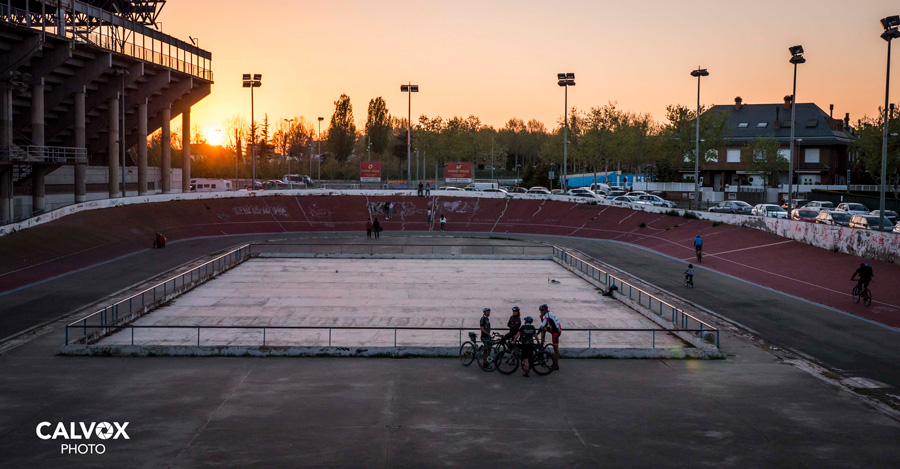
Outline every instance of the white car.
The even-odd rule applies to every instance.
[[[780,206],[775,204],[758,204],[751,209],[751,215],[766,217],[779,218],[788,218],[786,210]]]
[[[437,189],[437,190],[448,191],[463,191],[463,189],[457,187],[449,186],[445,186]]]
[[[622,196],[617,196],[611,199],[614,203],[615,202],[630,204],[653,205],[648,202],[641,200],[634,196],[620,195]]]
[[[486,188],[488,189],[483,189],[482,192],[493,193],[498,193],[507,194],[507,190],[500,188]]]
[[[829,201],[812,201],[802,207],[808,209],[812,209],[821,211],[822,210],[834,210],[834,204]]]
[[[591,193],[593,192],[589,189],[581,187],[577,188],[570,189],[567,193],[569,195],[577,195],[585,193]]]
[[[637,200],[649,203],[655,206],[658,206],[670,208],[675,208],[676,206],[675,202],[668,201],[657,196],[653,195],[645,194],[635,196],[639,199]]]
[[[644,191],[631,191],[626,194],[627,196],[631,196],[638,197],[642,195],[650,195],[646,192]]]
[[[853,215],[867,215],[871,212],[866,206],[860,203],[846,203],[841,203],[837,206],[836,210],[844,211]]]
[[[549,195],[552,193],[545,187],[540,186],[536,186],[529,189],[528,189],[527,193],[532,194],[536,194]]]

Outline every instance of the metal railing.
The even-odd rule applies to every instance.
[[[553,247],[553,255],[561,261],[609,288],[615,286],[619,294],[645,308],[652,313],[667,320],[680,331],[686,332],[690,331],[695,332],[702,339],[706,333],[715,333],[715,346],[719,348],[719,330],[715,327],[673,305],[619,277],[612,274],[557,246]]]
[[[250,245],[247,244],[215,258],[188,271],[170,278],[142,291],[116,302],[67,325],[65,333],[65,344],[80,343],[87,344],[92,340],[109,332],[110,328],[126,327],[124,323],[134,319],[139,315],[148,311],[154,307],[172,299],[172,297],[192,288],[244,261],[250,257]],[[81,335],[70,337],[70,331],[82,331]]]
[[[553,253],[553,247],[544,245],[504,245],[482,244],[456,245],[419,245],[362,243],[358,244],[298,243],[267,243],[265,244],[250,244],[251,255],[270,254],[325,254],[348,255],[514,255],[545,256],[550,257]]]
[[[339,340],[334,331],[367,331],[375,333],[388,331],[392,333],[388,340],[380,339],[385,346],[450,346],[461,346],[464,341],[469,339],[467,332],[477,332],[478,328],[466,327],[453,328],[441,327],[390,327],[368,326],[220,326],[190,325],[153,325],[89,326],[73,323],[67,326],[67,338],[69,329],[88,329],[111,328],[120,332],[126,330],[131,331],[128,345],[135,346],[135,331],[167,330],[184,331],[196,331],[196,339],[191,339],[189,344],[186,338],[177,339],[178,345],[263,347],[272,346],[341,346],[376,346],[369,341],[365,344],[354,344],[352,340]],[[648,333],[646,345],[653,349],[657,348],[657,333],[669,334],[674,331],[662,328],[566,328],[567,344],[577,345],[569,348],[593,348],[597,344],[596,335],[604,333],[614,334],[633,333]],[[272,345],[272,331],[328,331],[327,339],[315,337],[302,339],[284,340],[274,339],[280,345]],[[413,332],[416,331],[432,331],[445,332],[448,339],[443,341],[409,339],[401,336],[398,340],[398,333]],[[161,345],[159,338],[142,338],[138,337],[137,345]],[[255,331],[259,333],[255,338],[235,337],[232,331]],[[210,334],[214,331],[225,331],[229,333],[226,338],[216,337]],[[680,331],[697,333],[708,332],[708,329],[700,330],[684,329]],[[579,338],[577,334],[573,338],[573,333],[585,333]],[[120,341],[110,345],[124,345]],[[169,335],[167,340],[173,341]],[[207,333],[204,338],[203,331]]]
[[[45,146],[35,145],[25,145],[23,146],[12,146],[0,152],[0,160],[7,160],[17,162],[44,163],[62,164],[71,163],[87,163],[87,148],[73,147]]]

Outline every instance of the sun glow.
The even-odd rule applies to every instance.
[[[206,133],[207,138],[209,145],[219,146],[222,144],[223,132],[221,129],[208,129]]]

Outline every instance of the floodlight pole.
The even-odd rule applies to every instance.
[[[317,161],[318,161],[317,168],[317,183],[321,185],[321,128],[321,124],[325,117],[318,117],[318,122],[319,126],[318,129],[318,135],[317,142],[318,140]],[[311,173],[311,166],[310,171]]]
[[[251,151],[251,182],[250,191],[255,190],[256,169],[255,164],[256,159],[255,138],[255,113],[254,88],[261,86],[261,74],[243,74],[243,87],[251,89],[251,143],[250,147]]]
[[[790,62],[794,65],[793,82],[793,88],[791,98],[791,126],[789,148],[789,187],[787,205],[788,218],[791,216],[792,209],[793,187],[794,154],[795,138],[795,120],[797,104],[796,95],[797,66],[805,62],[805,58],[802,58],[803,50],[800,45],[789,48],[792,55]]]
[[[410,189],[412,184],[411,175],[411,92],[418,92],[418,85],[412,85],[410,81],[405,85],[401,85],[401,92],[407,92],[408,96],[408,122],[407,145],[407,189]]]
[[[574,78],[575,76],[573,72],[557,73],[558,81],[558,85],[565,88],[564,115],[564,159],[562,171],[562,181],[560,185],[563,191],[567,191],[567,142],[568,144],[567,136],[568,124],[567,111],[568,107],[567,100],[567,96],[568,86],[575,86]]]

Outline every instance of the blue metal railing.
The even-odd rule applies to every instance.
[[[170,278],[153,286],[103,308],[67,325],[65,335],[65,343],[87,343],[93,336],[104,333],[110,328],[124,327],[122,323],[135,319],[135,315],[148,311],[153,307],[171,299],[172,295],[179,294],[200,284],[242,262],[250,257],[250,245],[247,244],[215,258],[188,271]],[[81,331],[81,335],[74,337],[70,337],[70,330]],[[93,333],[88,333],[89,328]]]
[[[553,255],[564,263],[595,280],[609,287],[615,286],[620,294],[658,316],[669,320],[673,326],[684,332],[696,332],[700,338],[705,338],[705,334],[710,333],[715,334],[715,346],[719,348],[719,330],[715,327],[692,315],[664,300],[590,263],[558,246],[554,246]]]

